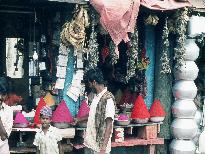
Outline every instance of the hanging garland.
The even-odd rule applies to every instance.
[[[136,25],[134,32],[134,33],[131,34],[131,38],[130,39],[131,41],[129,43],[128,56],[127,71],[126,81],[128,82],[129,79],[135,75],[136,65],[136,64],[138,61],[138,30]]]
[[[169,30],[167,26],[167,17],[165,20],[165,24],[163,29],[162,40],[162,41],[164,44],[162,47],[162,57],[160,58],[161,62],[162,68],[160,72],[160,73],[165,74],[167,74],[171,73],[171,70],[169,62],[171,60],[168,58],[169,42],[168,38],[169,34]]]
[[[112,60],[112,65],[116,64],[118,59],[118,56],[115,52],[116,47],[113,41],[111,41],[109,45],[110,51],[110,55],[112,59],[111,62]]]
[[[174,49],[174,54],[175,52],[174,58],[176,61],[176,68],[180,67],[180,65],[181,67],[184,61],[185,47],[186,31],[187,23],[189,19],[188,14],[188,8],[184,8],[182,9],[177,10],[175,16],[176,16],[175,25],[175,30],[177,35],[176,42],[176,47]]]
[[[89,54],[88,61],[88,67],[86,67],[86,71],[90,69],[96,68],[97,66],[98,60],[99,62],[98,50],[97,35],[97,34],[94,29],[95,25],[94,22],[95,16],[92,12],[91,18],[92,16],[92,29],[91,36],[89,42],[89,51],[88,49]]]

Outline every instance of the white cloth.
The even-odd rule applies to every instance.
[[[39,151],[40,149],[40,154],[59,154],[58,141],[62,140],[62,136],[59,133],[58,129],[52,126],[50,126],[46,134],[41,130],[43,129],[41,129],[36,133],[35,137],[34,142],[33,144],[38,147]]]
[[[95,120],[96,108],[99,101],[102,96],[107,90],[107,88],[105,88],[102,92],[95,96],[91,104],[90,109],[87,125],[86,133],[85,134],[84,145],[89,148],[97,152],[100,152],[100,149],[96,141],[96,135]],[[109,117],[110,117],[114,120],[115,111],[115,107],[114,102],[112,99],[108,99],[107,102],[106,108],[105,119]],[[106,149],[106,153],[109,153],[111,150],[111,140],[112,134],[111,132],[110,138],[107,145]]]
[[[2,103],[2,106],[0,108],[0,115],[2,122],[3,125],[7,133],[8,138],[9,137],[12,130],[13,122],[13,112],[12,108],[4,103]],[[2,141],[0,138],[0,154],[3,154],[3,150],[4,152],[5,153],[10,153],[8,147],[8,140]]]

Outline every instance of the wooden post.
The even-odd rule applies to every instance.
[[[148,148],[148,154],[155,154],[155,145],[149,145]]]

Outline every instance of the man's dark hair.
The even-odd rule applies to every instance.
[[[96,69],[91,69],[86,72],[85,77],[86,82],[93,82],[94,80],[99,84],[105,84],[105,81],[104,80],[102,71],[98,68],[94,68]]]
[[[7,79],[4,77],[0,77],[0,94],[1,94],[5,95],[9,93],[9,85]]]

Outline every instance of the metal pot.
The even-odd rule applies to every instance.
[[[185,42],[185,50],[184,59],[187,61],[194,61],[198,58],[199,54],[199,50],[200,50],[196,43],[195,44],[195,39],[186,39]]]
[[[173,92],[174,97],[178,99],[194,99],[196,96],[197,92],[197,88],[194,82],[195,81],[190,81],[181,80],[177,81],[174,85],[172,90]]]
[[[188,140],[179,140],[176,139],[172,140],[172,141],[169,147],[170,151],[171,154],[195,154],[196,147],[194,143],[192,141]]]
[[[201,134],[199,138],[199,151],[203,154],[205,153],[205,129]]]
[[[198,128],[196,136],[191,140],[194,142],[197,146],[199,142],[199,138],[202,132],[201,132],[200,128]]]
[[[188,22],[188,35],[191,37],[197,37],[195,36],[199,35],[204,31],[203,28],[204,19],[199,16],[191,16]]]
[[[197,125],[201,125],[200,124],[202,120],[202,112],[199,110],[197,110],[195,114],[194,119],[196,121]]]
[[[150,121],[153,122],[161,122],[166,118],[164,117],[150,117]]]
[[[177,99],[179,100],[175,100],[174,104],[172,106],[172,113],[174,117],[181,118],[191,118],[193,119],[197,110],[197,108],[194,102],[192,101],[194,100],[181,99]]]
[[[193,81],[197,78],[199,70],[195,62],[193,61],[185,61],[182,66],[179,66],[181,67],[175,69],[174,74],[175,79],[178,80],[189,80]]]
[[[172,122],[171,127],[171,131],[174,137],[178,139],[191,139],[195,137],[196,136],[198,127],[196,123],[193,119],[183,119],[177,118]]]

